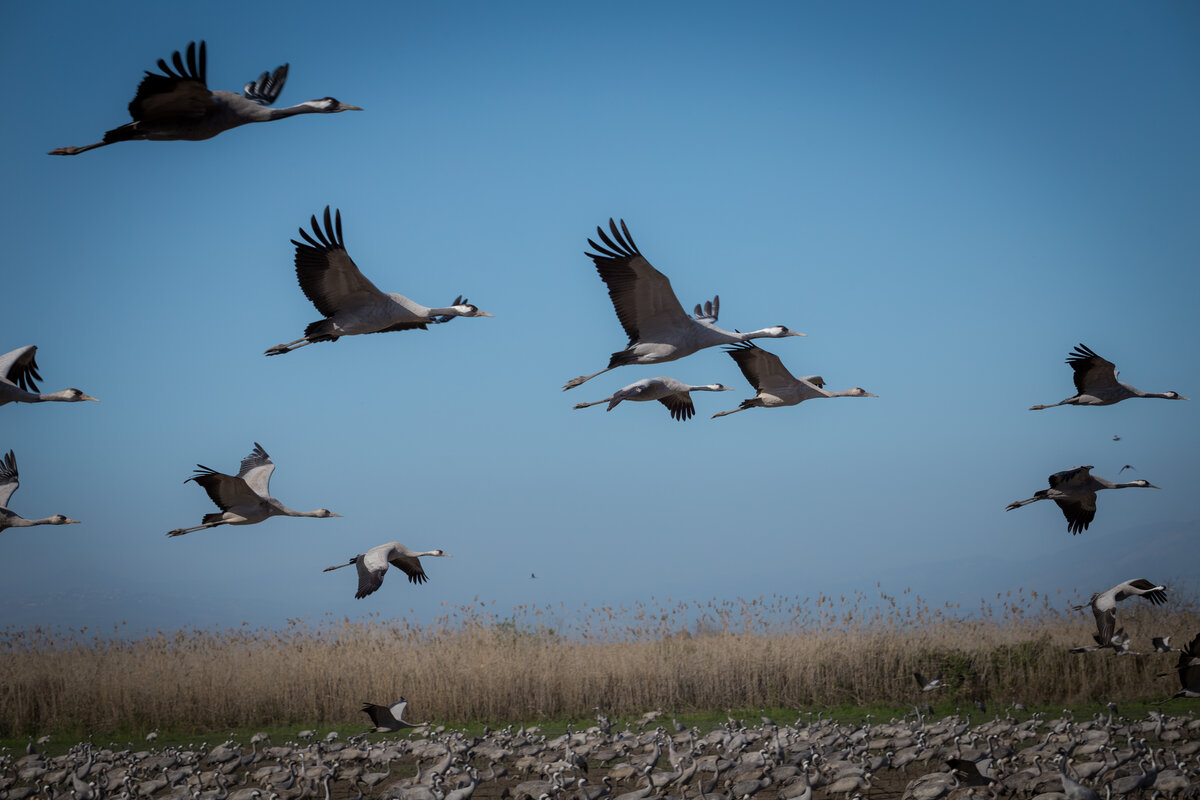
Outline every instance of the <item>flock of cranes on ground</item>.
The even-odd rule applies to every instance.
[[[718,328],[719,296],[687,313],[665,275],[654,268],[637,247],[625,222],[609,219],[608,230],[597,226],[597,240],[587,239],[592,260],[628,338],[627,347],[611,354],[605,369],[567,381],[566,391],[620,366],[672,362],[707,348],[723,346],[757,394],[734,408],[711,415],[718,418],[749,409],[789,406],[813,399],[840,397],[877,397],[861,388],[829,392],[821,376],[794,377],[778,356],[755,345],[752,340],[806,336],[780,324],[743,333]],[[270,108],[283,90],[289,68],[286,64],[247,83],[241,93],[209,90],[206,81],[206,47],[192,42],[182,56],[177,50],[170,61],[158,60],[159,73],[146,72],[128,109],[133,121],[106,132],[100,143],[50,150],[51,155],[74,155],[118,142],[137,140],[202,140],[243,124],[272,121],[304,113],[332,113],[361,109],[327,97],[284,108]],[[344,336],[422,329],[461,317],[492,317],[460,296],[447,307],[426,307],[400,294],[383,292],[364,276],[346,250],[340,212],[326,207],[322,219],[310,218],[311,232],[300,227],[300,241],[293,240],[295,271],[300,288],[322,317],[307,326],[301,338],[266,349],[267,356],[282,355],[314,343],[335,341]],[[205,515],[200,525],[169,531],[174,537],[222,525],[250,525],[274,516],[339,517],[327,509],[294,512],[269,494],[269,481],[275,465],[257,442],[236,476],[200,466],[189,479],[203,488],[220,511]],[[1009,511],[1040,500],[1053,500],[1062,510],[1072,535],[1086,530],[1096,515],[1096,492],[1109,488],[1160,488],[1143,479],[1119,484],[1091,474],[1089,465],[1051,474],[1048,488],[1007,506]],[[1109,405],[1133,398],[1187,399],[1175,392],[1147,393],[1118,380],[1115,366],[1081,343],[1068,357],[1077,394],[1053,405]],[[76,388],[41,395],[34,346],[23,346],[0,357],[0,404],[96,401]],[[690,393],[731,391],[721,384],[691,385],[666,376],[637,380],[600,401],[577,403],[576,409],[607,403],[610,411],[624,401],[661,401],[673,419],[684,421],[696,414]],[[371,549],[334,569],[355,564],[359,574],[358,598],[378,590],[390,563],[405,572],[413,584],[428,580],[418,558],[449,555],[440,550],[412,551],[394,541]],[[1092,598],[1102,646],[1111,645],[1117,600],[1139,593],[1156,603],[1165,599],[1163,587],[1136,580]],[[24,520],[6,507],[18,484],[15,456],[11,451],[0,464],[0,528],[77,522],[61,516]]]

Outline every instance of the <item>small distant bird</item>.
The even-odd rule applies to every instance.
[[[719,310],[719,296],[702,307],[697,303],[694,315],[689,316],[677,298],[667,277],[652,266],[639,251],[622,219],[620,227],[610,218],[611,237],[599,226],[597,232],[603,246],[590,239],[587,243],[596,251],[588,253],[606,286],[616,314],[630,341],[625,349],[611,354],[608,367],[595,373],[570,380],[563,386],[564,392],[608,371],[628,364],[654,364],[680,359],[705,348],[760,338],[777,338],[806,335],[779,325],[745,333],[726,331],[716,326]]]
[[[25,519],[8,508],[9,500],[19,486],[19,475],[14,451],[10,450],[0,461],[0,531],[15,527],[28,527],[40,525],[51,525],[78,524],[78,521],[59,514],[39,519]]]
[[[672,418],[680,421],[684,421],[693,417],[696,412],[689,392],[696,391],[733,391],[730,387],[717,383],[705,385],[690,385],[669,377],[656,377],[637,381],[624,387],[609,397],[602,400],[575,404],[574,409],[580,409],[608,402],[607,411],[610,411],[623,401],[659,401],[668,409]]]
[[[50,155],[74,155],[118,142],[136,140],[204,140],[243,124],[269,121],[307,113],[331,113],[363,109],[326,97],[285,108],[269,109],[282,91],[288,72],[287,64],[246,84],[241,94],[225,91],[211,91],[206,84],[206,43],[201,40],[198,53],[195,42],[188,44],[185,62],[179,51],[174,52],[171,65],[161,58],[156,62],[162,74],[146,72],[128,109],[133,121],[105,133],[100,142],[84,146],[55,148]]]
[[[1101,477],[1090,475],[1091,464],[1051,474],[1048,479],[1051,488],[1038,491],[1033,497],[1010,503],[1005,509],[1010,511],[1040,500],[1051,499],[1059,506],[1068,522],[1068,530],[1074,535],[1086,530],[1096,515],[1096,492],[1106,489],[1133,488],[1161,488],[1141,479],[1126,483],[1114,483]]]
[[[927,681],[920,673],[914,671],[913,675],[922,692],[930,692],[944,687],[941,675]]]
[[[1062,405],[1100,406],[1113,404],[1132,398],[1188,399],[1173,391],[1161,393],[1147,393],[1117,379],[1117,371],[1114,364],[1102,358],[1089,348],[1081,343],[1071,352],[1066,361],[1074,371],[1073,379],[1078,394],[1054,404],[1032,406],[1029,410],[1039,410]]]
[[[1161,704],[1177,698],[1195,698],[1200,697],[1200,633],[1188,644],[1182,649],[1174,672],[1178,675],[1182,689],[1171,697],[1156,704]],[[1159,677],[1170,675],[1171,671],[1164,673],[1159,673]]]
[[[1156,652],[1163,653],[1171,652],[1173,649],[1170,645],[1171,636],[1169,635],[1164,637],[1152,637],[1152,644]]]
[[[427,325],[446,323],[457,317],[493,317],[459,296],[450,307],[438,308],[426,307],[400,294],[382,292],[364,276],[346,251],[339,209],[331,219],[330,206],[325,206],[323,231],[314,214],[311,218],[313,236],[300,227],[303,242],[290,240],[295,247],[295,270],[302,292],[325,318],[308,324],[303,337],[288,343],[274,346],[264,352],[269,356],[284,354],[316,342],[333,342],[344,336],[410,330],[428,330]]]
[[[41,380],[35,358],[37,347],[33,344],[9,352],[0,356],[0,406],[13,402],[31,403],[44,402],[64,402],[97,401],[97,398],[89,396],[78,389],[71,388],[48,394],[39,394],[36,382]]]
[[[198,470],[184,482],[194,481],[206,491],[212,501],[222,510],[204,515],[201,525],[167,532],[166,536],[173,537],[225,524],[247,525],[261,522],[273,516],[328,518],[342,516],[323,508],[310,511],[295,511],[285,506],[269,494],[269,483],[275,465],[261,445],[255,441],[253,451],[242,460],[240,469],[236,477],[221,473],[197,463]]]
[[[410,583],[418,584],[427,582],[428,578],[419,560],[420,556],[451,557],[451,555],[439,549],[417,552],[411,550],[397,542],[390,542],[372,548],[365,553],[357,555],[345,563],[327,567],[322,571],[326,572],[356,564],[359,581],[355,598],[359,599],[368,596],[380,588],[390,565],[399,569],[407,575]]]
[[[530,578],[532,579],[536,579],[536,574],[532,573],[531,574]]]
[[[1113,441],[1120,441],[1121,439],[1122,438],[1118,435],[1114,435],[1112,438]]]
[[[1110,642],[1114,634],[1117,603],[1130,597],[1141,596],[1154,605],[1165,604],[1167,587],[1155,584],[1142,578],[1127,581],[1117,585],[1104,592],[1092,594],[1088,604],[1072,606],[1073,610],[1082,610],[1090,607],[1094,615],[1099,637],[1098,641]]]
[[[375,726],[367,731],[378,733],[393,732],[405,728],[419,727],[418,725],[404,721],[403,716],[407,706],[407,700],[402,697],[397,701],[389,706],[370,703],[363,703],[362,711],[368,714]]]
[[[834,392],[823,389],[825,382],[821,376],[815,375],[797,379],[784,366],[778,356],[758,347],[751,342],[744,342],[726,349],[757,393],[754,398],[742,401],[738,408],[713,414],[713,418],[724,416],[755,407],[769,408],[794,405],[810,399],[841,397],[878,397],[858,387]]]
[[[1119,473],[1122,472],[1127,469],[1135,469],[1137,468],[1130,464],[1125,464],[1127,465],[1124,465],[1120,468]]]

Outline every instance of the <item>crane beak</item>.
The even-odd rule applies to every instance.
[[[81,521],[72,519],[70,518],[66,518],[63,524],[81,524]]]
[[[788,335],[791,336],[807,337],[807,334],[799,332],[794,331],[790,331]]]
[[[99,399],[85,394],[79,399],[86,401],[90,401],[99,402]]]
[[[477,311],[475,316],[486,317],[494,317],[494,315],[490,313],[482,311]]]
[[[364,110],[360,107],[343,103],[339,103],[339,111],[352,110]]]
[[[1148,482],[1147,483],[1147,487],[1150,488],[1161,489],[1162,487],[1157,486]]]
[[[875,394],[868,392],[864,392],[864,396],[869,397],[873,397],[878,398],[879,396]]]

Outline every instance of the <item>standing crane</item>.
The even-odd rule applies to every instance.
[[[0,461],[0,531],[15,527],[28,527],[40,525],[51,525],[78,524],[78,521],[59,514],[39,519],[26,519],[8,509],[8,505],[10,498],[19,486],[19,475],[14,451],[10,450]]]
[[[597,226],[598,235],[605,247],[588,238],[588,243],[596,252],[588,253],[606,285],[617,316],[629,338],[626,349],[612,354],[607,367],[595,373],[570,380],[562,389],[568,390],[619,366],[658,363],[679,359],[705,348],[762,338],[777,338],[806,335],[779,325],[745,333],[725,331],[715,325],[719,312],[719,296],[702,307],[697,303],[693,317],[688,315],[674,294],[669,279],[653,267],[638,250],[623,220],[618,231],[616,223],[610,218],[611,237]]]
[[[35,358],[37,347],[33,344],[9,352],[0,356],[0,405],[15,402],[25,403],[99,401],[94,397],[90,396],[75,388],[70,388],[47,394],[39,394],[36,382],[41,380]]]
[[[1077,611],[1090,607],[1096,621],[1098,637],[1097,642],[1110,643],[1115,631],[1116,607],[1117,603],[1130,597],[1141,596],[1154,605],[1165,604],[1167,587],[1154,584],[1142,577],[1124,582],[1104,592],[1093,594],[1087,604],[1071,607]]]
[[[273,516],[328,518],[342,516],[323,508],[310,511],[295,511],[285,506],[269,494],[269,482],[276,465],[259,443],[255,442],[253,451],[242,460],[240,469],[236,477],[221,473],[199,464],[195,474],[185,480],[195,482],[204,489],[221,511],[204,515],[201,525],[169,531],[166,536],[173,537],[225,524],[244,525],[259,523]]]
[[[346,563],[326,567],[323,571],[327,572],[356,564],[359,581],[355,598],[360,599],[373,593],[380,588],[390,565],[399,569],[407,575],[410,583],[419,584],[427,582],[428,578],[419,560],[420,556],[451,557],[451,555],[439,549],[419,552],[411,550],[398,542],[390,542],[369,549],[365,554],[358,554]]]
[[[459,296],[450,307],[432,308],[421,305],[400,294],[382,292],[362,274],[345,249],[339,209],[331,221],[330,206],[325,207],[323,232],[314,214],[311,219],[312,237],[302,227],[299,231],[305,242],[291,241],[295,248],[295,270],[301,289],[324,318],[307,325],[303,337],[288,343],[274,346],[265,351],[266,356],[280,355],[316,342],[335,341],[342,336],[420,329],[427,330],[427,325],[446,323],[457,317],[493,317]]]
[[[668,409],[672,418],[683,422],[694,416],[695,411],[690,392],[695,391],[732,391],[732,387],[727,387],[717,383],[705,385],[690,385],[669,377],[656,377],[637,381],[622,388],[609,397],[601,400],[575,404],[574,409],[581,409],[608,402],[607,411],[610,411],[623,401],[659,401]]]
[[[258,78],[246,84],[242,93],[209,90],[206,81],[206,43],[201,40],[198,52],[194,41],[188,44],[185,62],[179,51],[174,52],[171,65],[161,58],[157,63],[161,73],[146,72],[128,109],[133,121],[105,133],[101,141],[86,146],[62,147],[49,151],[49,155],[74,155],[118,142],[136,140],[204,140],[244,124],[270,121],[307,113],[334,113],[361,108],[326,97],[283,108],[270,108],[281,92],[288,74],[289,65],[285,64],[270,73],[264,71]]]
[[[1073,396],[1054,404],[1030,406],[1030,410],[1039,410],[1062,405],[1101,406],[1114,404],[1130,398],[1154,398],[1180,400],[1188,400],[1174,391],[1159,393],[1144,392],[1117,379],[1118,372],[1113,363],[1101,357],[1081,342],[1068,356],[1066,362],[1074,371],[1073,378],[1077,393]],[[1119,441],[1120,436],[1114,436],[1114,441]]]
[[[716,413],[713,418],[724,416],[755,407],[771,408],[794,405],[809,399],[841,397],[878,397],[858,387],[835,392],[825,390],[823,377],[815,375],[797,379],[784,367],[779,357],[758,347],[751,342],[743,342],[726,349],[746,378],[756,390],[756,396],[741,402],[738,408]]]
[[[1096,492],[1107,489],[1134,488],[1161,488],[1141,479],[1125,483],[1115,483],[1090,473],[1091,464],[1051,474],[1048,479],[1050,488],[1038,491],[1033,497],[1010,503],[1005,510],[1010,511],[1040,500],[1051,499],[1059,506],[1068,522],[1068,530],[1074,535],[1086,530],[1096,515]]]

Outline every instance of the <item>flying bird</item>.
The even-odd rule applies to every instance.
[[[1152,637],[1152,645],[1156,652],[1163,653],[1171,652],[1173,649],[1170,645],[1171,635],[1161,637]]]
[[[1159,393],[1147,393],[1117,379],[1118,373],[1113,363],[1101,357],[1081,342],[1065,360],[1074,370],[1073,378],[1077,394],[1054,404],[1030,406],[1030,410],[1039,410],[1062,405],[1102,406],[1114,404],[1130,398],[1156,398],[1178,400],[1188,400],[1174,391]],[[1118,441],[1120,437],[1114,435],[1114,441]]]
[[[1119,473],[1124,471],[1127,469],[1136,469],[1137,468],[1130,464],[1126,464],[1120,468]]]
[[[930,692],[946,686],[942,681],[942,676],[940,675],[930,680],[926,680],[921,673],[914,671],[913,675],[919,687],[921,692]]]
[[[27,519],[20,516],[8,508],[9,500],[19,486],[18,470],[14,451],[10,451],[0,459],[0,531],[15,527],[28,527],[40,525],[51,525],[78,524],[78,521],[59,514],[39,519]]]
[[[451,555],[439,549],[420,552],[413,551],[398,542],[390,542],[369,549],[366,553],[357,555],[345,563],[327,567],[322,571],[326,572],[356,564],[359,582],[355,598],[359,599],[368,596],[380,588],[390,565],[395,566],[406,574],[410,583],[418,584],[427,582],[428,578],[419,560],[420,556],[451,557]]]
[[[1068,530],[1074,535],[1086,530],[1096,515],[1096,492],[1106,489],[1135,488],[1161,488],[1141,479],[1125,483],[1115,483],[1090,474],[1091,464],[1051,474],[1048,480],[1051,488],[1038,491],[1033,497],[1010,503],[1005,509],[1010,511],[1040,500],[1051,499],[1059,506],[1068,522]]]
[[[565,392],[607,371],[629,364],[655,364],[679,359],[705,348],[762,338],[777,338],[806,335],[779,325],[745,333],[725,331],[715,325],[719,312],[719,296],[702,307],[697,303],[694,315],[689,316],[674,294],[669,279],[653,267],[638,250],[623,220],[619,228],[610,218],[611,238],[601,227],[596,228],[603,246],[588,238],[588,243],[596,252],[587,253],[607,287],[615,312],[629,339],[626,349],[612,354],[607,367],[593,374],[571,379],[563,388]]]
[[[42,380],[35,359],[37,347],[33,344],[9,352],[0,356],[0,406],[13,402],[33,403],[42,402],[64,402],[97,401],[97,398],[90,396],[75,388],[70,388],[47,394],[39,394],[36,382]]]
[[[1162,704],[1176,698],[1195,698],[1200,697],[1200,634],[1196,634],[1192,641],[1181,649],[1177,665],[1173,672],[1177,674],[1181,683],[1181,690],[1173,695],[1157,704]],[[1159,673],[1158,677],[1162,677],[1173,673]]]
[[[388,706],[370,703],[363,703],[362,711],[368,714],[375,726],[366,732],[380,733],[393,732],[405,728],[419,727],[418,725],[405,721],[403,715],[407,705],[407,700],[401,696],[400,700]]]
[[[755,398],[742,401],[738,408],[716,413],[714,418],[731,414],[754,407],[770,408],[794,405],[810,399],[838,397],[878,397],[859,387],[835,392],[825,390],[823,377],[815,375],[797,379],[784,367],[779,357],[758,347],[751,342],[744,342],[726,349],[746,378],[757,391]]]
[[[146,72],[128,109],[133,121],[105,133],[101,141],[85,146],[56,148],[48,153],[52,155],[74,155],[118,142],[136,140],[203,140],[244,124],[270,121],[307,113],[334,113],[361,108],[326,97],[283,108],[270,108],[283,89],[290,68],[286,63],[269,73],[265,72],[245,85],[241,94],[225,91],[211,91],[206,84],[206,42],[201,41],[197,53],[196,42],[188,43],[185,61],[178,50],[174,52],[171,66],[162,58],[157,63],[161,73]]]
[[[705,385],[690,385],[669,377],[656,377],[637,381],[624,387],[609,397],[598,401],[575,404],[574,409],[580,409],[608,402],[607,411],[610,411],[623,401],[659,401],[668,409],[672,418],[683,422],[695,415],[695,411],[690,392],[695,391],[732,391],[731,387],[727,387],[717,383]]]
[[[1087,604],[1071,607],[1077,611],[1090,607],[1094,615],[1097,627],[1098,637],[1097,641],[1108,642],[1112,640],[1114,634],[1117,603],[1130,597],[1141,596],[1154,605],[1164,604],[1167,600],[1165,586],[1155,584],[1143,578],[1125,581],[1101,593],[1094,593]]]
[[[224,474],[199,464],[195,474],[185,480],[195,482],[204,489],[221,511],[204,515],[201,525],[169,531],[166,536],[173,537],[225,524],[244,525],[259,523],[273,516],[328,518],[342,516],[323,508],[312,511],[295,511],[285,506],[269,494],[269,482],[276,465],[259,443],[255,442],[253,451],[242,460],[240,469],[236,477]]]
[[[362,274],[345,249],[339,209],[331,221],[330,207],[325,206],[323,231],[314,214],[311,218],[313,236],[300,227],[303,242],[291,240],[295,248],[295,270],[301,289],[324,318],[307,325],[303,337],[288,343],[274,346],[265,351],[266,356],[280,355],[316,342],[335,341],[342,336],[418,329],[427,330],[427,325],[446,323],[457,317],[493,317],[459,296],[450,307],[438,308],[425,307],[400,294],[382,292]]]

